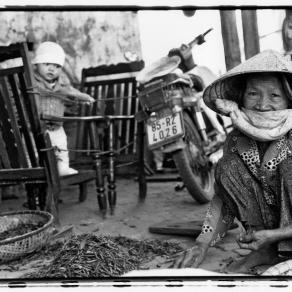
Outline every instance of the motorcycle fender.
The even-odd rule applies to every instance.
[[[164,146],[162,151],[164,152],[162,153],[170,153],[175,151],[184,149],[186,146],[182,138],[179,139],[171,143]]]

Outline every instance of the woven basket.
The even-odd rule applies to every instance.
[[[32,223],[43,223],[42,227],[27,233],[17,236],[5,239],[0,241],[0,263],[2,263],[13,260],[17,259],[23,256],[36,251],[44,246],[49,240],[51,238],[54,227],[53,226],[53,216],[49,213],[42,211],[33,211],[29,210],[27,211],[12,212],[4,213],[0,214],[0,233],[16,228],[19,224],[23,223],[27,224]]]

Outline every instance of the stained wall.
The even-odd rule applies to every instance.
[[[73,83],[77,83],[80,81],[82,68],[106,64],[113,64],[126,61],[124,54],[128,52],[137,54],[138,58],[141,58],[141,48],[137,15],[135,12],[107,11],[39,11],[2,11],[0,14],[0,45],[7,45],[11,43],[22,41],[30,41],[34,42],[36,47],[41,41],[56,41],[62,46],[67,54],[67,58],[64,70]]]

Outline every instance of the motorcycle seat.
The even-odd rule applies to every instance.
[[[143,88],[150,88],[148,87],[155,88],[159,88],[167,86],[172,85],[178,84],[183,85],[183,84],[187,86],[192,87],[193,86],[193,82],[189,75],[178,72],[171,72],[173,73],[169,73],[162,76],[156,77],[150,80],[142,86],[140,87]]]
[[[141,71],[139,73],[136,77],[136,79],[140,84],[144,84],[157,77],[160,77],[168,74],[172,72],[176,69],[177,69],[179,65],[181,60],[179,56],[174,56],[170,57],[165,57],[161,58],[155,62],[146,67]]]

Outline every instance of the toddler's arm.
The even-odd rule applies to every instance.
[[[95,101],[95,99],[89,95],[80,91],[77,89],[71,86],[70,85],[70,89],[68,93],[69,97],[75,98],[76,99],[80,101],[91,103]]]
[[[86,102],[87,103],[91,103],[95,101],[95,99],[89,95],[85,93],[84,93],[70,85],[65,85],[67,86],[63,86],[59,91],[59,93],[66,95],[69,99],[76,101]]]

